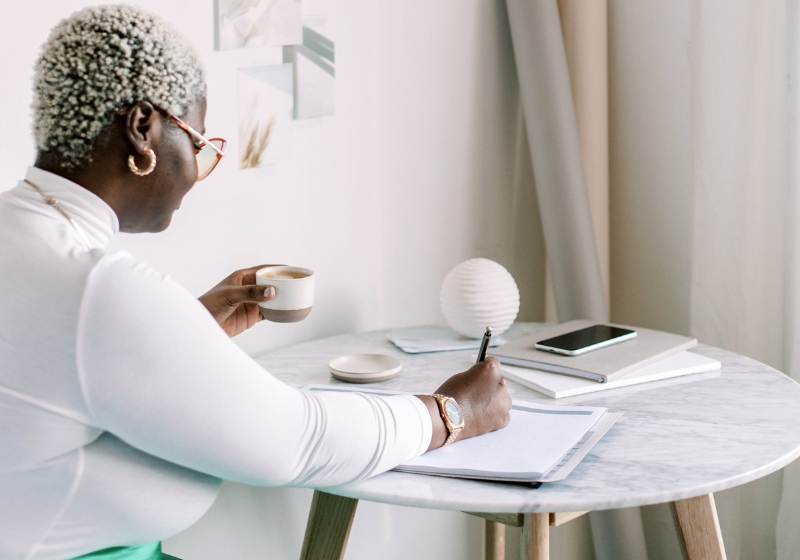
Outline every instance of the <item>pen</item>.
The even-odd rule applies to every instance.
[[[479,363],[485,360],[486,354],[492,334],[492,327],[487,325],[482,341],[480,349],[478,355],[476,363]]]

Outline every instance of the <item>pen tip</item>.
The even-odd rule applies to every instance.
[[[487,334],[491,334],[493,330],[491,326],[487,326],[486,328],[486,332]]]

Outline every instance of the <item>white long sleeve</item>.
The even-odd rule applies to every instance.
[[[291,388],[271,376],[231,342],[202,305],[185,290],[161,274],[121,253],[102,258],[90,273],[78,323],[78,372],[93,423],[142,451],[221,478],[259,485],[284,485],[329,486],[374,475],[426,451],[430,437],[425,442],[427,410],[419,399],[409,396],[383,397],[305,392]]]
[[[59,201],[97,248],[88,252],[68,222],[24,183],[0,196],[0,559],[60,560],[107,547],[140,544],[166,538],[188,527],[203,515],[215,498],[222,478],[257,485],[329,486],[377,474],[425,451],[432,433],[428,411],[416,397],[382,397],[334,393],[313,395],[284,385],[235,346],[195,297],[167,277],[123,253],[109,253],[104,249],[118,228],[114,212],[98,197],[62,178],[31,167],[26,177]]]

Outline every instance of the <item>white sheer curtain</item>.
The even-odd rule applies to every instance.
[[[701,341],[741,353],[772,365],[791,375],[798,375],[796,327],[800,318],[795,301],[800,289],[796,272],[797,219],[798,165],[797,40],[797,0],[728,1],[716,0],[695,3],[692,58],[694,224],[693,228],[691,302],[691,332]],[[720,495],[718,502],[730,558],[775,558],[777,545],[780,558],[800,558],[800,540],[800,478],[787,476],[781,496],[780,474]]]
[[[782,353],[784,370],[800,381],[800,269],[800,227],[797,222],[800,217],[800,149],[800,69],[800,4],[795,0],[786,9],[788,83],[786,130],[788,156],[787,160],[785,206],[786,210],[784,220],[786,241],[783,252],[784,260],[783,344]],[[796,462],[784,469],[781,501],[776,533],[778,560],[800,560],[800,462]]]
[[[800,225],[800,68],[798,0],[676,0],[668,2],[609,0],[610,207],[611,315],[615,321],[692,334],[702,341],[753,357],[800,379]],[[729,560],[780,558],[800,560],[800,464],[750,484],[717,494],[717,503]],[[593,525],[597,560],[622,556],[658,560],[682,558],[667,508],[647,507],[640,518],[635,509],[609,514]],[[525,83],[525,66],[516,55],[521,82]],[[512,37],[522,27],[512,14]],[[508,0],[509,12],[525,2]],[[542,213],[550,211],[540,194]],[[644,532],[647,552],[640,546]],[[535,170],[536,142],[532,142]]]
[[[800,274],[800,233],[797,222],[800,217],[800,86],[798,0],[678,0],[673,3],[644,3],[628,0],[610,0],[611,88],[611,263],[612,319],[690,333],[699,340],[753,357],[800,379]],[[792,465],[786,471],[716,495],[728,559],[800,559],[800,467]],[[646,508],[643,515],[649,560],[681,558],[664,510]]]
[[[693,221],[691,255],[690,331],[703,342],[726,348],[765,362],[785,371],[789,365],[783,357],[792,344],[787,338],[796,319],[786,307],[795,289],[791,282],[792,260],[789,251],[793,237],[792,226],[796,215],[789,204],[797,185],[790,174],[793,129],[790,87],[792,37],[795,33],[790,24],[791,3],[784,0],[727,2],[716,0],[693,3],[691,60]],[[779,506],[780,475],[720,494],[718,502],[729,558],[775,558],[776,551],[774,532]]]

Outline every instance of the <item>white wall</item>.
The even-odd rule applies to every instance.
[[[340,0],[335,11],[337,72],[336,117],[296,122],[291,157],[273,172],[237,171],[236,68],[265,57],[261,50],[213,52],[213,3],[182,0],[145,0],[138,4],[153,9],[180,27],[204,53],[209,75],[208,134],[226,137],[231,143],[228,160],[189,194],[168,231],[157,235],[121,236],[116,244],[173,276],[198,295],[235,268],[272,260],[303,264],[319,271],[318,307],[307,321],[298,325],[264,325],[240,338],[243,346],[253,353],[328,334],[396,325],[443,321],[438,309],[438,285],[448,270],[466,257],[483,256],[498,260],[514,272],[523,293],[523,318],[541,315],[541,265],[543,256],[525,149],[519,149],[517,87],[503,1],[495,0],[450,0],[446,2],[393,2],[379,6],[362,0]],[[0,26],[3,48],[0,115],[5,132],[0,139],[0,189],[14,185],[34,157],[29,121],[31,67],[39,48],[53,24],[76,9],[97,2],[38,0],[10,6]]]
[[[448,269],[468,257],[485,256],[507,265],[522,289],[522,319],[541,319],[543,312],[543,251],[527,150],[521,135],[514,64],[503,0],[407,0],[399,1],[337,0],[333,25],[336,30],[336,117],[296,124],[291,159],[280,164],[273,174],[237,171],[236,68],[264,55],[260,51],[213,53],[213,9],[211,0],[144,0],[138,3],[163,15],[187,33],[204,54],[209,72],[208,134],[231,140],[230,158],[189,194],[168,231],[157,235],[120,236],[115,244],[172,276],[198,295],[236,268],[267,262],[285,262],[312,267],[318,272],[317,304],[309,319],[297,325],[261,324],[239,338],[243,348],[254,354],[321,336],[393,326],[443,322],[438,305],[438,288]],[[300,490],[255,489],[229,484],[207,517],[165,545],[166,550],[193,560],[295,558],[299,552],[310,493]],[[0,124],[0,190],[14,186],[34,157],[29,121],[31,67],[40,46],[57,20],[92,2],[71,0],[33,0],[8,4],[0,21]],[[481,558],[481,522],[461,514],[362,504],[356,517],[348,558]]]

